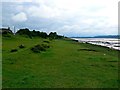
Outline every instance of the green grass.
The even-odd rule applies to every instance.
[[[43,39],[39,38],[33,38],[31,39],[19,36],[12,36],[11,38],[5,37],[3,37],[2,54],[3,52],[2,61],[2,65],[3,69],[2,74],[2,82],[3,88],[64,88],[114,88],[118,88],[118,51],[109,49],[104,47],[97,46],[88,44],[79,43],[69,40],[54,40],[50,42],[50,48],[40,53],[34,53],[29,49],[35,45],[43,43]],[[18,46],[22,44],[24,44],[26,48],[20,49]],[[15,48],[19,50],[16,52],[11,53],[10,50]],[[96,50],[94,51],[88,51],[90,50]],[[90,49],[88,50],[83,50],[85,49]]]

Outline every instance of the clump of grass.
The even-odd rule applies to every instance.
[[[33,47],[32,46],[31,50],[36,53],[40,53],[41,51],[45,51],[45,47],[44,49],[41,45],[37,45]]]
[[[49,43],[51,43],[49,41],[45,40],[42,42]]]
[[[2,35],[2,36],[6,37],[10,37],[8,38],[12,37],[12,34],[7,32],[3,32]]]
[[[15,49],[12,49],[11,52],[17,52],[19,50]]]
[[[91,51],[98,52],[96,50],[90,49],[78,49],[78,51]]]
[[[40,44],[36,45],[30,49],[32,50],[32,51],[36,53],[40,53],[42,51],[46,51],[46,48],[49,48],[50,46],[46,44],[44,44],[38,45]]]
[[[10,64],[14,64],[14,62],[10,62]]]
[[[18,47],[20,48],[24,48],[26,47],[22,44]]]
[[[40,44],[45,48],[49,48],[51,47],[47,44]]]
[[[117,61],[107,61],[110,62],[119,62]]]

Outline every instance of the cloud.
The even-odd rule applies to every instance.
[[[19,13],[13,16],[12,19],[13,21],[18,22],[23,22],[27,20],[27,17],[25,13],[24,12],[20,12],[22,13]]]
[[[18,7],[17,5],[15,9],[17,13],[17,11],[20,12],[24,10],[24,9],[23,5],[18,5]]]
[[[44,5],[39,5],[41,6],[33,6],[29,8],[28,8],[27,12],[30,16],[34,17],[43,18],[51,18],[56,17],[60,15],[60,13],[58,9],[49,7]]]
[[[19,3],[28,2],[32,2],[32,0],[1,0],[1,2],[15,2]]]

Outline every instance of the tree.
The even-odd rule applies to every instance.
[[[22,35],[28,35],[31,39],[32,37],[32,35],[28,28],[24,28],[26,29],[21,29],[17,31],[17,34]]]
[[[46,32],[41,32],[33,30],[32,32],[31,32],[33,37],[37,36],[43,38],[47,38],[48,36]]]
[[[56,39],[57,37],[57,33],[55,32],[50,32],[49,37],[53,39]]]
[[[45,38],[47,38],[48,37],[47,33],[43,32],[40,32],[40,37]]]

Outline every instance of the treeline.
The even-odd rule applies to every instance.
[[[16,35],[26,35],[30,38],[37,37],[45,38],[54,39],[61,39],[65,37],[60,35],[59,35],[55,32],[50,32],[48,35],[46,32],[34,31],[36,30],[31,31],[27,28],[23,29],[19,29],[15,34]],[[8,34],[13,34],[13,33],[5,31],[4,33],[3,31],[3,35]]]

